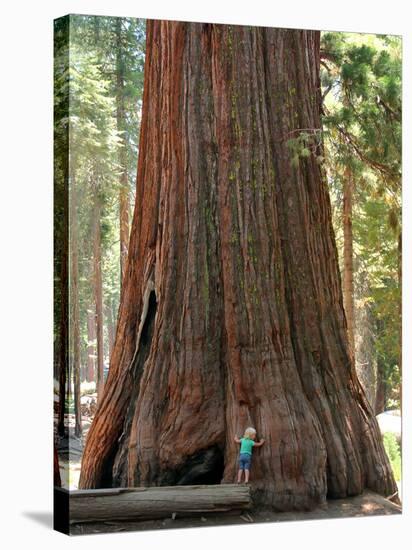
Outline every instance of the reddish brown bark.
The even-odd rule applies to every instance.
[[[323,174],[314,156],[299,160],[299,166],[292,166],[287,140],[302,128],[320,131],[319,38],[318,32],[148,21],[142,128],[140,139],[136,202],[127,265],[122,291],[117,332],[106,389],[87,439],[79,486],[86,488],[114,485],[153,485],[234,482],[238,449],[232,438],[251,424],[266,441],[253,458],[251,481],[255,498],[278,509],[309,508],[330,496],[337,497],[360,493],[365,486],[386,495],[396,490],[375,419],[356,376],[349,349],[328,192]]]

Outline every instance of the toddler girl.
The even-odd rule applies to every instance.
[[[242,472],[244,469],[245,475],[245,483],[248,483],[252,456],[252,448],[262,446],[265,440],[261,439],[259,442],[255,442],[256,434],[256,429],[250,427],[245,430],[244,436],[240,439],[235,435],[235,442],[241,444],[239,458],[239,468],[238,472],[237,483],[241,482]]]

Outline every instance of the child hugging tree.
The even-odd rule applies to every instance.
[[[238,472],[237,483],[241,482],[242,473],[243,469],[245,473],[245,483],[248,483],[252,456],[252,449],[254,446],[258,447],[262,446],[265,440],[261,439],[259,442],[255,442],[256,434],[256,429],[250,427],[245,430],[244,436],[240,440],[236,435],[234,441],[241,444],[239,458],[239,468]]]

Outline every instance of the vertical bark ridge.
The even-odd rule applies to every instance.
[[[198,25],[186,30],[184,25],[164,23],[160,43],[161,72],[169,76],[164,79],[161,110],[165,127],[162,134],[163,176],[160,195],[160,202],[163,213],[156,264],[163,266],[155,283],[159,293],[159,308],[152,350],[145,367],[129,445],[129,483],[149,484],[179,481],[179,471],[187,460],[199,450],[223,444],[224,436],[222,375],[220,366],[219,279],[217,256],[218,241],[213,212],[215,184],[213,176],[215,161],[212,143],[210,98],[198,95],[202,87],[210,87],[204,80],[211,77],[209,71],[198,65],[198,58],[207,60],[207,35]]]
[[[285,299],[277,215],[274,208],[275,176],[270,151],[270,134],[267,115],[262,78],[263,63],[258,61],[262,56],[262,29],[220,27],[216,32],[216,52],[229,51],[229,57],[219,56],[214,82],[228,82],[228,86],[219,89],[221,103],[217,120],[219,150],[224,151],[227,142],[232,144],[227,157],[220,155],[219,176],[222,258],[225,304],[225,326],[228,338],[226,418],[228,443],[226,451],[225,481],[232,481],[235,474],[237,449],[231,443],[235,434],[252,423],[269,443],[256,454],[253,477],[257,497],[278,507],[291,506],[308,507],[321,500],[326,491],[325,474],[326,455],[317,418],[313,414],[303,392],[294,362]]]
[[[322,427],[328,454],[328,493],[336,497],[359,493],[366,484],[378,491],[389,491],[393,484],[378,438],[371,437],[371,426],[376,423],[367,405],[355,374],[346,336],[346,322],[343,311],[336,251],[331,222],[329,199],[323,178],[313,156],[301,160],[294,171],[285,151],[285,142],[280,138],[275,145],[274,155],[276,159],[285,159],[287,163],[277,169],[286,176],[282,181],[282,192],[277,203],[281,218],[280,230],[283,235],[283,254],[287,261],[286,281],[295,355],[307,396],[312,401],[318,416],[323,419]],[[303,58],[301,52],[309,52],[314,56],[318,48],[310,47],[302,48],[301,40],[317,40],[315,33],[295,33],[284,31],[291,40],[289,47],[295,54],[290,63],[293,68],[281,74],[291,75],[291,82],[286,84],[288,102],[276,105],[274,111],[273,130],[289,117],[289,124],[282,129],[290,132],[298,128],[320,129],[319,109],[315,105],[319,100],[318,59]],[[376,452],[386,465],[384,469],[373,467],[370,459]],[[281,75],[269,75],[269,90],[276,88]],[[308,223],[302,225],[301,218],[309,207]],[[298,84],[295,94],[291,86]],[[321,225],[326,226],[326,230],[320,230]],[[274,66],[268,62],[268,69]],[[304,164],[311,164],[309,170]],[[311,71],[311,65],[317,68]]]

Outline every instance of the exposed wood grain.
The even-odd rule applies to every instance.
[[[201,486],[165,487],[115,489],[99,490],[82,490],[70,492],[70,523],[112,520],[132,520],[152,518],[169,517],[173,514],[181,516],[212,512],[229,512],[246,510],[251,507],[250,487],[238,485],[204,485]]]

